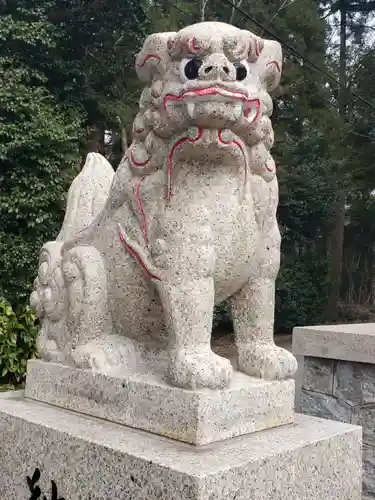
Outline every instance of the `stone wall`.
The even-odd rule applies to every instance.
[[[366,498],[375,498],[375,364],[368,364],[351,361],[345,361],[313,357],[305,357],[300,402],[300,412],[307,414],[362,426],[363,430],[363,488]]]

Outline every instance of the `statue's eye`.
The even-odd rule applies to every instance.
[[[202,59],[196,58],[192,58],[194,59],[184,59],[181,64],[181,73],[184,79],[191,80],[197,79],[198,77],[199,70],[203,63]]]
[[[235,62],[234,64],[236,71],[236,80],[240,81],[245,80],[248,74],[248,67],[246,62]]]

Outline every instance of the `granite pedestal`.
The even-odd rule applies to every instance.
[[[53,480],[57,490],[57,498],[68,500],[235,500],[361,500],[361,428],[306,416],[297,416],[295,423],[198,447],[192,445],[27,399],[17,393],[15,398],[0,397],[0,499],[25,500],[31,498],[30,488],[40,488],[41,494],[50,499]],[[26,476],[32,477],[37,468],[41,476],[34,475],[35,483],[28,485]]]
[[[148,365],[143,369],[119,373],[114,370],[106,374],[36,360],[28,362],[28,371],[25,394],[29,398],[154,433],[194,444],[205,444],[261,430],[292,423],[294,419],[294,380],[270,381],[256,379],[236,371],[229,387],[222,390],[203,389],[194,391],[177,388],[167,384],[162,363],[157,371],[153,365]]]

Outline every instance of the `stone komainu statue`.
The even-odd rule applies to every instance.
[[[276,218],[278,190],[274,161],[270,153],[274,138],[271,122],[272,101],[268,92],[276,87],[280,79],[282,56],[280,45],[229,25],[218,23],[199,23],[175,33],[154,34],[148,37],[136,61],[138,75],[146,84],[140,99],[140,110],[134,121],[133,140],[115,174],[107,161],[99,155],[89,154],[85,166],[70,188],[65,221],[56,241],[47,243],[41,250],[39,269],[31,302],[42,324],[38,344],[42,359],[107,372],[113,369],[129,370],[145,364],[163,373],[173,385],[193,389],[202,387],[221,388],[228,384],[232,373],[231,362],[211,352],[210,343],[214,305],[230,298],[240,371],[252,376],[273,379],[291,378],[297,367],[295,357],[273,344],[273,328],[275,284],[280,258],[280,235]]]

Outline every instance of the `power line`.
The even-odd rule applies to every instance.
[[[328,79],[334,82],[337,86],[348,90],[341,82],[331,75],[323,70],[313,63],[307,59],[289,44],[285,42],[271,31],[235,4],[230,0],[220,0],[224,5],[225,3],[235,9],[259,28],[269,36],[278,42],[301,62],[312,69],[324,76]],[[350,90],[351,94],[359,100],[366,104],[370,108],[375,111],[375,105],[352,90]]]
[[[351,94],[370,108],[375,112],[375,105],[352,90],[344,86],[338,79],[326,72],[306,58],[292,46],[284,41],[261,23],[248,14],[240,7],[239,7],[230,0],[220,0],[222,3],[232,7],[244,17],[249,20],[264,32],[270,37],[277,41],[304,65],[312,69],[333,82],[339,87],[350,91]],[[190,14],[170,0],[167,0],[167,3],[187,17],[192,21],[194,21],[191,12]]]
[[[167,0],[167,3],[176,10],[178,11],[185,16],[189,17],[190,20],[193,20],[193,18],[192,14],[187,12],[183,9],[171,1],[169,0]]]

